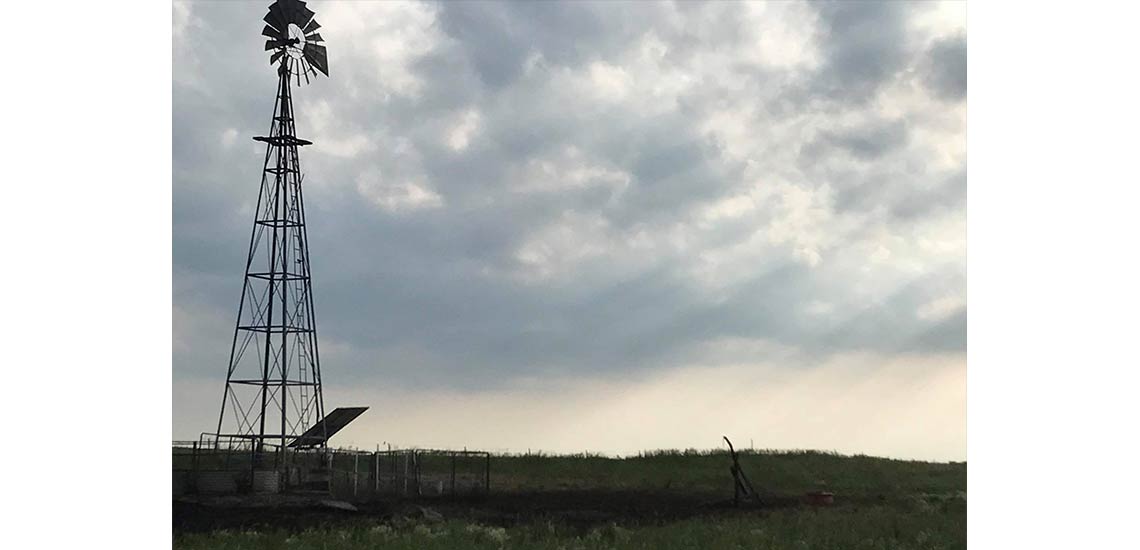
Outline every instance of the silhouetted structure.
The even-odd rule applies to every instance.
[[[300,0],[279,0],[270,5],[262,34],[269,38],[264,47],[271,52],[270,63],[277,66],[279,79],[270,135],[252,138],[267,144],[263,171],[241,294],[215,442],[229,437],[248,442],[259,461],[270,443],[281,453],[293,442],[295,447],[326,447],[329,434],[325,416],[302,183],[298,148],[312,143],[296,137],[290,81],[298,84],[319,72],[328,76],[327,57],[313,12]],[[307,434],[303,441],[296,438],[303,433]]]
[[[730,469],[734,482],[734,494],[733,501],[734,505],[739,505],[742,497],[752,500],[757,506],[762,504],[760,497],[744,473],[739,463],[737,454],[731,442],[726,436],[722,436],[725,441],[728,445],[733,464]]]

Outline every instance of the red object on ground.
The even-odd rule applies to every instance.
[[[834,504],[834,494],[830,492],[821,491],[807,492],[807,499],[810,505],[830,505]]]

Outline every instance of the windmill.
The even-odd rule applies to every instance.
[[[305,2],[297,0],[278,0],[271,5],[264,20],[267,24],[261,34],[269,39],[265,43],[265,51],[271,51],[270,64],[279,64],[279,72],[286,81],[288,75],[295,76],[299,87],[302,76],[308,84],[310,75],[315,76],[318,71],[328,77],[327,53],[325,46],[318,44],[324,40],[316,31],[322,27],[314,17],[314,13],[305,6]]]
[[[278,0],[269,7],[262,32],[271,65],[277,67],[278,83],[273,117],[269,135],[252,138],[266,144],[263,170],[230,356],[215,441],[226,439],[247,444],[260,457],[267,453],[266,445],[275,447],[282,458],[286,448],[325,447],[329,436],[363,412],[366,408],[339,409],[326,416],[323,398],[302,181],[298,148],[312,143],[296,137],[290,82],[307,83],[319,73],[328,76],[327,53],[313,12],[300,0]]]

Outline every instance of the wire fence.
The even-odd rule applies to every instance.
[[[175,496],[191,494],[292,493],[326,493],[343,500],[364,501],[392,498],[437,497],[490,493],[491,454],[487,452],[417,449],[370,451],[339,449],[290,449],[264,444],[260,453],[248,442],[173,441],[173,491]]]
[[[490,454],[485,452],[412,449],[368,452],[336,450],[329,454],[330,490],[334,495],[366,500],[388,496],[414,497],[427,496],[449,496],[488,493],[490,489]]]

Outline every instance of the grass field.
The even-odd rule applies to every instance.
[[[230,513],[213,528],[178,529],[178,506],[174,542],[176,548],[561,548],[786,548],[871,549],[880,548],[953,549],[966,547],[966,464],[927,463],[811,452],[771,453],[742,453],[741,464],[752,481],[769,498],[761,509],[735,509],[724,502],[732,496],[726,453],[666,452],[618,459],[593,456],[507,456],[493,459],[491,497],[471,500],[444,500],[365,506],[356,514],[239,519]],[[804,493],[819,488],[836,493],[836,503],[830,507],[812,507],[801,502]]]
[[[671,490],[706,493],[731,493],[731,479],[728,473],[730,461],[726,452],[679,451],[658,451],[621,459],[596,456],[517,456],[495,457],[493,472],[494,488],[506,490],[563,489],[600,489]],[[966,465],[962,463],[935,463],[893,460],[866,456],[850,456],[812,451],[792,452],[762,451],[755,452],[743,451],[738,454],[741,465],[757,489],[777,494],[800,494],[811,489],[824,489],[849,496],[907,496],[923,493],[949,493],[966,490]]]

